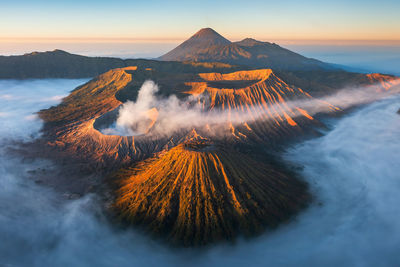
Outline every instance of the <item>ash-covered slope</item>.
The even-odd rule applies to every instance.
[[[165,236],[169,242],[184,246],[203,245],[216,241],[233,239],[241,234],[248,236],[259,233],[266,228],[271,229],[292,216],[310,200],[305,183],[288,176],[284,173],[277,171],[275,167],[254,160],[248,156],[203,140],[197,140],[188,141],[145,161],[140,163],[134,167],[120,171],[119,176],[121,186],[116,193],[115,207],[120,217],[133,224],[144,226],[147,230],[158,236]]]
[[[239,42],[231,42],[223,37],[212,29],[208,28],[204,28],[177,47],[159,58],[160,60],[178,61],[221,62],[238,65],[244,65],[259,68],[270,68],[278,70],[324,70],[335,69],[331,65],[314,59],[308,58],[272,43],[257,41],[253,39],[247,38]]]

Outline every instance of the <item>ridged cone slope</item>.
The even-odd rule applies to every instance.
[[[307,203],[309,196],[304,183],[277,171],[272,167],[266,164],[258,162],[248,156],[200,140],[187,142],[171,149],[151,159],[145,161],[132,168],[121,171],[118,176],[121,181],[121,187],[116,193],[115,207],[122,218],[133,224],[142,225],[154,234],[166,236],[170,242],[180,245],[188,246],[193,245],[202,245],[215,241],[227,239],[234,239],[239,233],[246,236],[259,233],[267,227],[275,227],[282,221],[286,220]]]

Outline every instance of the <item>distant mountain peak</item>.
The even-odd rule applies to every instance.
[[[236,43],[236,44],[244,46],[251,46],[260,44],[264,44],[264,42],[259,41],[252,38],[246,38],[241,41],[237,42]]]
[[[34,51],[34,52],[23,54],[26,56],[35,56],[50,55],[48,54],[55,55],[71,55],[71,54],[63,50],[57,49],[55,49],[51,51],[40,52]]]
[[[206,49],[213,49],[217,47],[222,48],[231,45],[232,43],[214,30],[210,28],[203,28],[196,33],[177,47],[161,57],[159,59],[166,60],[180,60],[184,61],[186,60],[197,61],[193,56],[193,54],[196,54],[200,51]]]
[[[53,51],[49,51],[53,53],[64,54],[69,54],[69,53],[63,50],[59,49],[54,49]]]
[[[23,54],[23,56],[34,56],[40,54],[40,52],[35,51],[33,52]]]
[[[183,61],[206,62],[219,62],[234,65],[238,65],[259,68],[272,68],[278,70],[313,70],[332,69],[332,66],[317,60],[308,58],[272,43],[259,41],[251,38],[247,38],[237,42],[232,42],[228,40],[211,28],[203,28],[181,44],[169,52],[158,58],[167,61]]]
[[[192,36],[196,36],[202,37],[206,36],[222,36],[213,29],[211,28],[203,28],[201,29]]]
[[[252,38],[246,38],[241,41],[242,42],[261,42],[257,40]]]
[[[208,43],[211,45],[226,45],[231,43],[231,42],[211,28],[202,28],[200,30],[187,40],[187,42],[195,42]]]
[[[209,34],[218,34],[215,30],[209,27],[205,27],[207,28],[202,28],[194,35]]]

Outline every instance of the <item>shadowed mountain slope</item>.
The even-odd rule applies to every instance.
[[[238,70],[238,68],[226,64],[216,63],[210,63],[204,64],[185,62],[161,62],[156,60],[138,59],[125,59],[105,57],[90,57],[73,54],[60,50],[56,50],[45,52],[35,52],[19,56],[0,56],[0,79],[17,79],[40,78],[81,78],[94,77],[112,69],[133,66],[137,66],[143,68],[151,68],[163,71],[185,73],[207,71],[211,69],[215,71],[223,71],[228,69]]]

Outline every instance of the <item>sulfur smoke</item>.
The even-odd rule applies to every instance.
[[[120,107],[118,117],[114,127],[105,129],[104,128],[103,133],[108,134],[131,135],[138,135],[146,133],[149,124],[152,119],[156,120],[154,127],[156,133],[160,133],[169,134],[178,129],[187,128],[195,126],[205,125],[208,117],[206,113],[202,112],[199,105],[190,105],[193,101],[192,96],[184,100],[179,100],[174,94],[167,98],[158,98],[156,94],[159,90],[158,86],[151,80],[145,82],[139,90],[136,102],[128,101]]]
[[[151,133],[169,135],[176,131],[187,129],[209,126],[213,129],[213,134],[219,134],[225,130],[229,130],[229,127],[224,127],[229,123],[235,126],[244,123],[250,123],[256,120],[265,119],[264,115],[266,112],[264,106],[254,106],[245,111],[237,109],[227,110],[213,109],[208,111],[199,104],[198,98],[207,98],[203,95],[195,96],[190,95],[184,99],[178,99],[174,94],[167,98],[161,98],[156,95],[160,88],[153,81],[149,80],[144,82],[138,93],[138,97],[136,101],[126,101],[119,109],[119,114],[115,124],[108,128],[102,130],[103,134],[126,135],[139,135],[148,133],[151,127]],[[400,92],[400,86],[395,86],[388,90],[383,89],[380,84],[370,85],[371,86],[345,88],[331,95],[321,98],[304,98],[294,99],[284,104],[296,113],[294,117],[302,115],[297,108],[305,110],[312,116],[319,113],[327,113],[336,111],[358,105],[369,103],[396,94]],[[269,108],[276,111],[269,119],[280,116],[284,117],[282,109],[273,105]],[[394,82],[400,83],[400,80]]]

